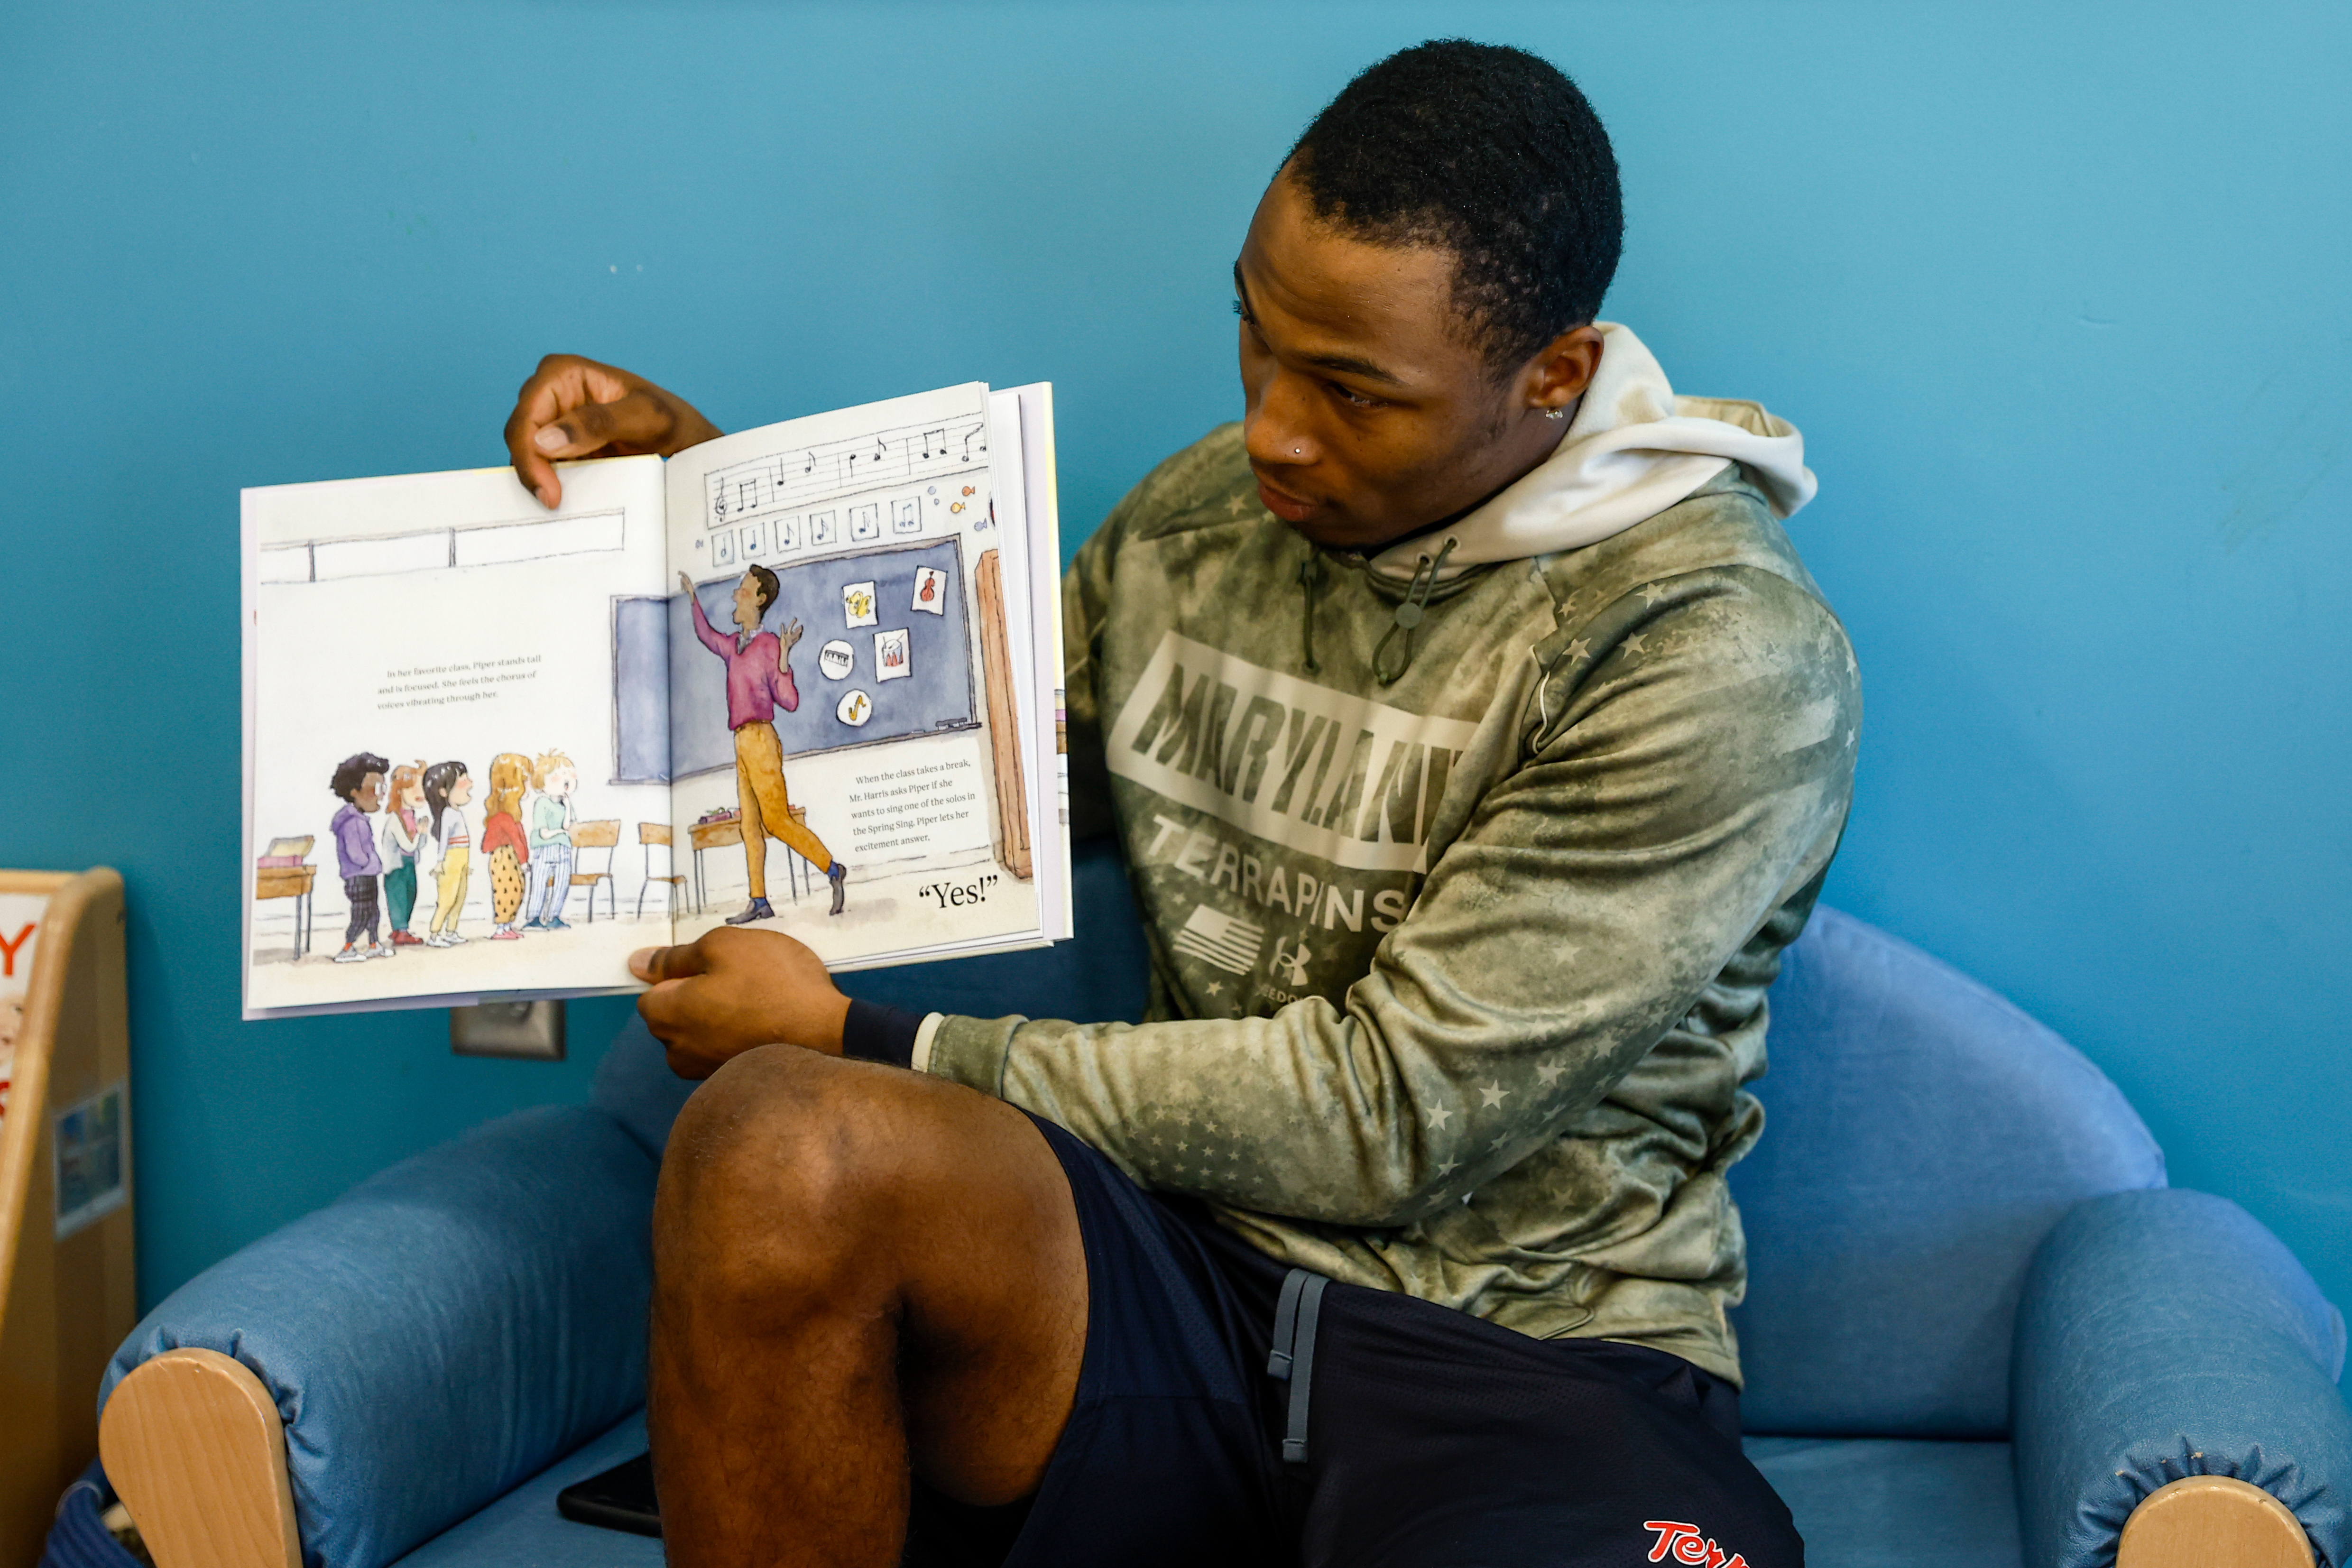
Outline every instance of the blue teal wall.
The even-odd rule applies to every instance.
[[[1794,532],[1854,633],[1869,692],[1859,805],[1831,898],[1980,975],[2072,1037],[2125,1087],[2165,1143],[2176,1180],[2235,1197],[2289,1239],[2338,1301],[2352,1302],[2352,1053],[2346,1050],[2352,556],[2342,460],[2351,414],[2352,9],[2321,3],[2201,8],[2030,5],[635,5],[470,0],[443,5],[6,6],[0,20],[0,865],[120,867],[129,880],[145,1299],[392,1160],[514,1104],[579,1095],[620,1004],[574,1005],[575,1059],[559,1068],[452,1059],[436,1013],[245,1026],[237,1021],[238,749],[236,532],[238,486],[494,462],[511,392],[543,351],[573,349],[643,370],[732,426],[965,378],[1059,384],[1064,508],[1072,543],[1154,458],[1236,411],[1225,271],[1254,199],[1286,141],[1355,67],[1433,31],[1527,44],[1578,76],[1616,135],[1628,187],[1629,249],[1609,314],[1638,325],[1684,390],[1760,398],[1803,426],[1823,490]]]

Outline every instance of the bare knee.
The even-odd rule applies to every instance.
[[[656,1272],[663,1289],[689,1288],[712,1307],[730,1300],[783,1309],[795,1300],[840,1298],[862,1275],[879,1276],[874,1242],[905,1178],[904,1140],[889,1137],[893,1100],[905,1096],[904,1076],[783,1045],[747,1052],[728,1063],[691,1097],[671,1132],[661,1172],[654,1224]]]

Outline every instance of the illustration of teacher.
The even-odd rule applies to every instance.
[[[800,699],[788,658],[804,632],[797,618],[788,623],[782,636],[759,630],[761,619],[781,592],[774,572],[755,563],[745,574],[731,596],[736,635],[720,634],[708,620],[689,575],[678,574],[700,641],[727,662],[728,724],[733,734],[742,837],[749,875],[750,904],[726,923],[740,926],[774,916],[765,894],[766,838],[773,836],[829,879],[832,890],[831,914],[843,912],[847,867],[834,858],[823,842],[793,817],[781,765],[782,752],[773,723],[774,710],[795,711]]]

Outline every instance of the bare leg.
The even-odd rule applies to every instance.
[[[890,1568],[900,1559],[910,1471],[952,1498],[983,1506],[1017,1500],[1038,1485],[1072,1405],[1085,1345],[1087,1296],[1085,1258],[1072,1195],[1054,1152],[1022,1113],[961,1085],[778,1045],[737,1057],[691,1099],[672,1134],[656,1198],[649,1416],[668,1560],[683,1568],[822,1563]]]

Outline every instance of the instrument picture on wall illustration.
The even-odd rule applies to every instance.
[[[845,626],[850,628],[875,626],[878,619],[874,582],[866,581],[845,585],[841,592]]]
[[[819,650],[818,658],[820,671],[827,679],[839,680],[845,679],[851,673],[854,664],[854,650],[849,643],[835,638],[824,644]]]
[[[855,727],[863,727],[873,715],[872,699],[864,690],[853,689],[843,696],[836,707],[836,715],[841,722]]]

